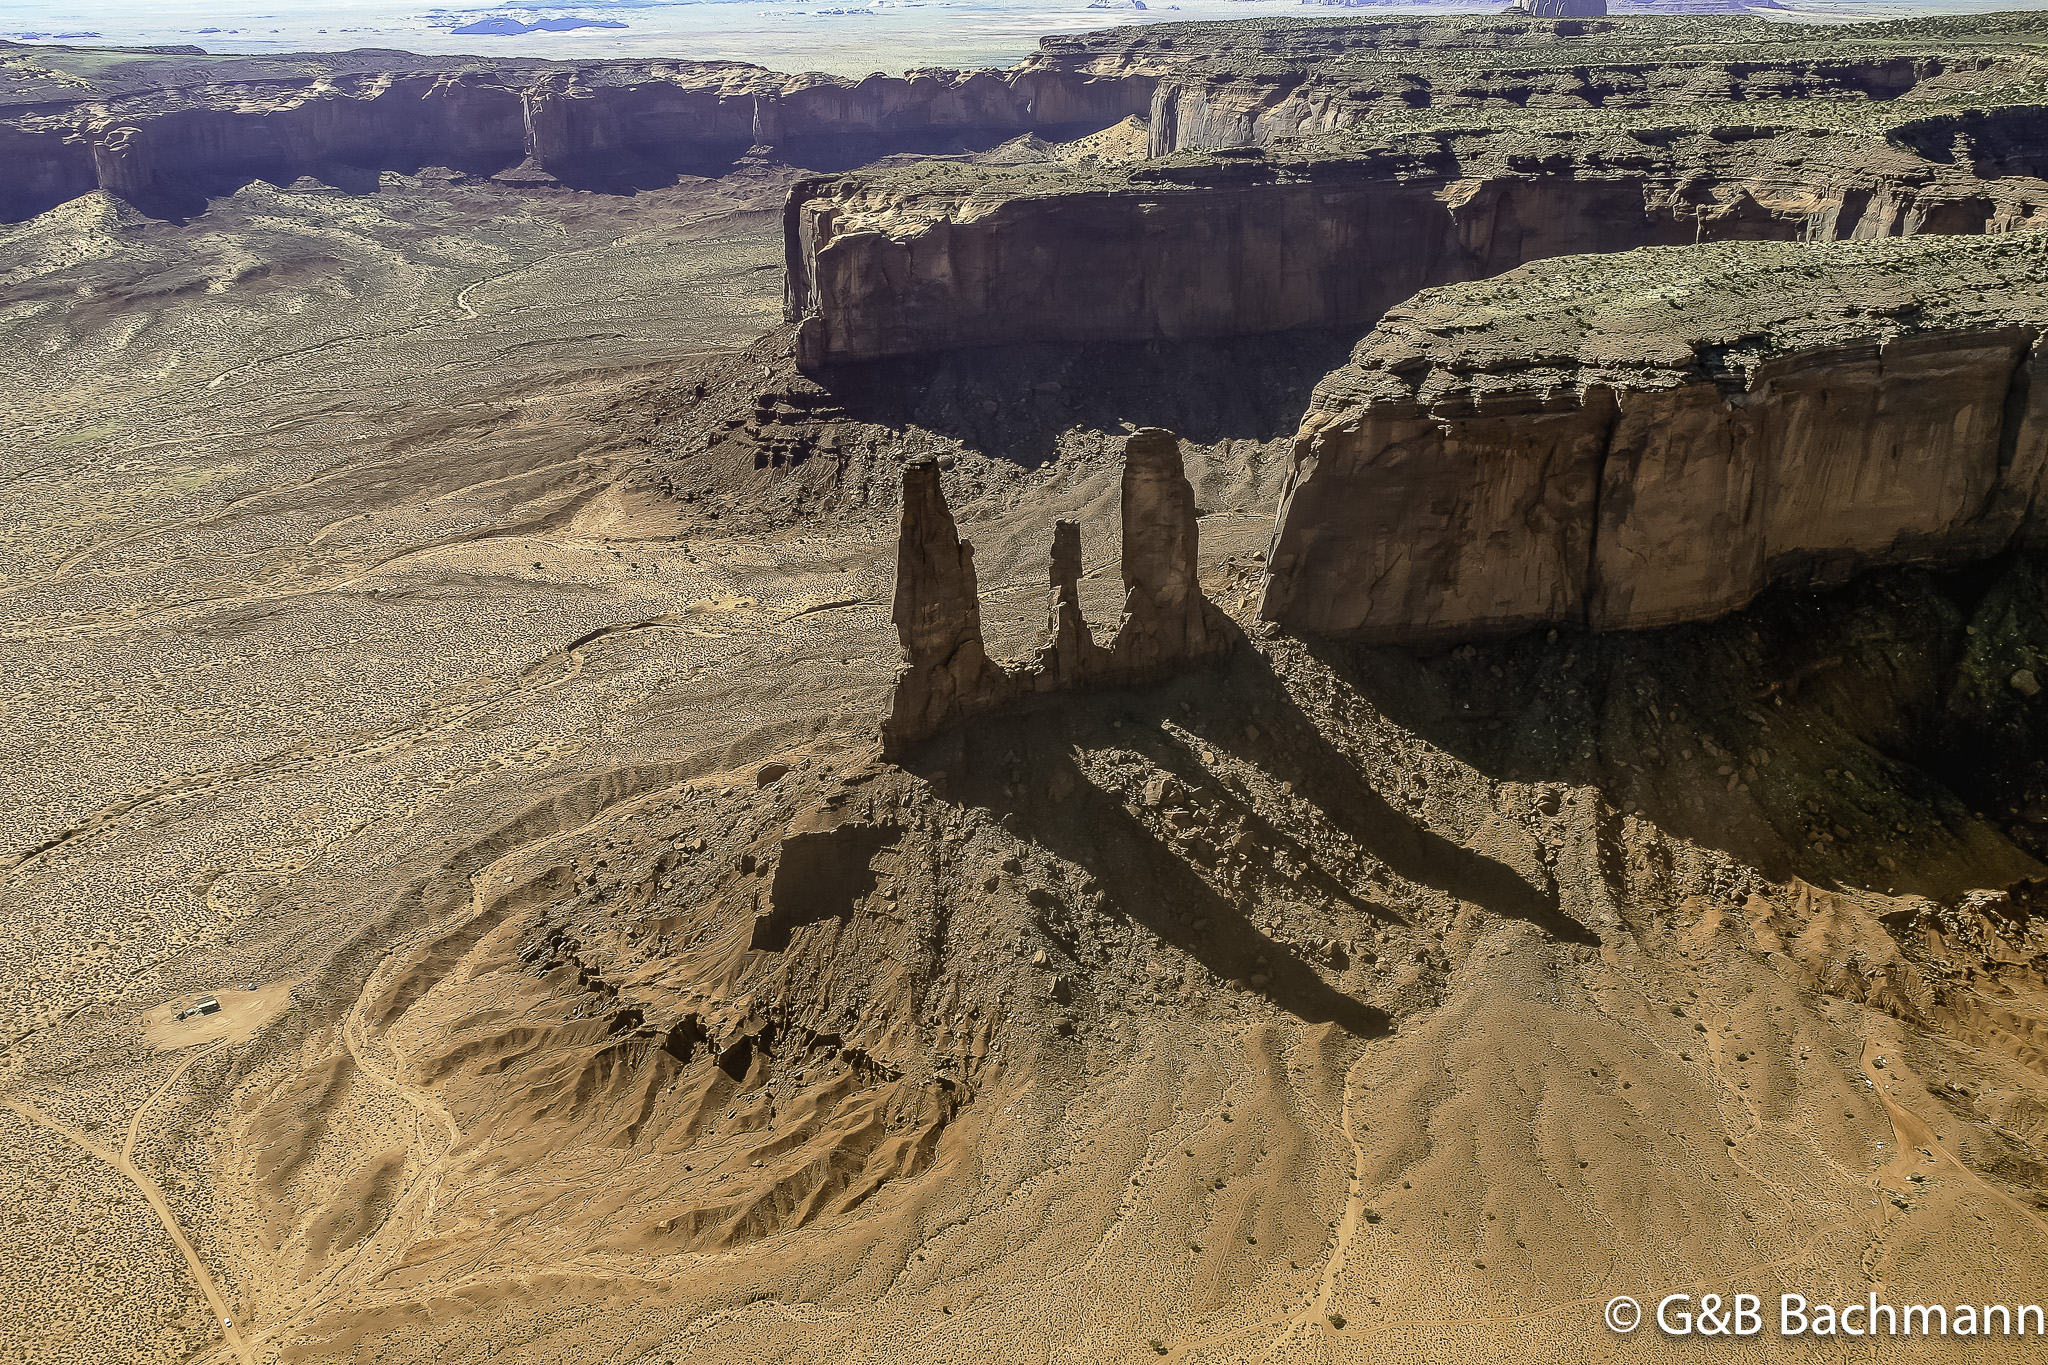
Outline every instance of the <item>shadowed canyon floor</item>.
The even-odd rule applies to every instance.
[[[2048,558],[2024,546],[1963,570],[1892,566],[1821,593],[1775,590],[1721,620],[1599,636],[1567,628],[1416,651],[1284,636],[1254,616],[1297,423],[1358,330],[1175,342],[1016,345],[806,376],[782,318],[782,203],[798,172],[752,156],[725,175],[617,196],[387,173],[375,195],[256,182],[175,223],[95,192],[0,230],[9,504],[0,540],[0,644],[6,663],[0,1096],[0,1359],[64,1362],[1414,1361],[1679,1359],[1709,1344],[1602,1327],[1609,1297],[1742,1292],[1899,1303],[2048,1301],[2046,719],[2030,681],[2048,677]],[[1049,524],[1080,522],[1080,607],[1102,642],[1117,621],[1120,450],[1143,425],[1179,432],[1199,511],[1201,584],[1236,640],[1229,657],[1148,690],[1050,698],[880,761],[873,742],[899,659],[890,614],[903,467],[928,455],[975,559],[990,650],[1017,659],[1044,631]],[[1916,1359],[2014,1359],[2033,1342],[1914,1341]],[[1130,127],[1071,150],[1020,141],[1004,157],[1136,155]],[[1840,1337],[1719,1346],[1850,1359]]]

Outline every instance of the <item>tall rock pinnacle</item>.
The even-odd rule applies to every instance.
[[[980,625],[972,546],[959,539],[934,463],[926,459],[906,465],[894,612],[905,658],[881,732],[884,753],[893,757],[949,725],[1019,704],[1036,694],[1144,684],[1226,652],[1236,637],[1199,589],[1196,505],[1173,433],[1150,427],[1128,437],[1122,495],[1124,612],[1111,647],[1098,646],[1080,610],[1081,544],[1078,522],[1056,522],[1049,570],[1048,638],[1028,664],[1009,669],[987,658]]]
[[[981,631],[972,545],[961,540],[941,488],[939,466],[927,457],[905,466],[893,616],[905,657],[882,730],[886,750],[930,734],[958,716],[964,700],[980,697],[1003,679],[1002,670],[987,659]]]
[[[1118,676],[1134,681],[1166,671],[1215,651],[1211,618],[1212,610],[1200,590],[1197,564],[1199,537],[1194,489],[1186,477],[1177,437],[1164,429],[1143,427],[1126,440],[1121,502],[1123,533],[1121,565],[1126,592],[1125,612],[1112,647]]]
[[[1080,680],[1100,670],[1103,651],[1094,641],[1079,605],[1079,580],[1083,569],[1079,522],[1062,519],[1055,523],[1049,570],[1048,613],[1048,641],[1037,654],[1033,671],[1035,690],[1050,691],[1076,685]]]

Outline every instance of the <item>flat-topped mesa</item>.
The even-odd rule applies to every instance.
[[[1997,238],[1926,238],[1834,244],[1727,243],[1565,259],[1524,267],[1492,282],[1431,289],[1392,312],[1318,388],[1299,432],[1271,546],[1260,616],[1299,632],[1405,643],[1457,640],[1554,624],[1618,630],[1710,618],[1740,607],[1771,586],[1820,587],[1885,564],[1965,565],[2048,531],[2048,235],[2027,233]]]
[[[2048,22],[2033,14],[1820,29],[1740,17],[1362,19],[1309,31],[1257,24],[1164,25],[1077,40],[1068,60],[1122,46],[1131,69],[1157,70],[1147,132],[1153,159],[1133,165],[899,166],[798,182],[786,207],[787,304],[804,369],[1023,342],[1065,344],[1231,337],[1301,328],[1364,327],[1421,287],[1486,277],[1543,257],[1715,240],[1825,240],[1996,232],[2048,213],[2048,109],[2038,97],[2048,73],[2038,41]]]
[[[1110,646],[1097,645],[1080,610],[1078,591],[1082,560],[1078,522],[1056,522],[1049,569],[1048,639],[1027,662],[1010,668],[987,657],[981,630],[971,544],[961,540],[941,489],[938,464],[920,459],[905,467],[894,615],[905,658],[880,732],[885,756],[898,757],[931,735],[975,717],[1014,707],[1045,693],[1144,685],[1227,653],[1236,639],[1223,616],[1203,595],[1198,580],[1198,535],[1193,488],[1185,476],[1177,439],[1168,431],[1146,427],[1127,438],[1122,494],[1124,612]]]
[[[1060,140],[1151,113],[1162,77],[1185,66],[1200,67],[1166,108],[1190,102],[1176,145],[1199,145],[1246,119],[1265,131],[1307,126],[1294,101],[1268,110],[1272,64],[1305,66],[1374,47],[1557,46],[1564,28],[1539,21],[1390,24],[1348,16],[1235,24],[1169,24],[1047,39],[1023,62],[1002,70],[913,69],[901,76],[785,74],[738,61],[586,60],[426,55],[370,48],[328,53],[207,54],[197,49],[21,48],[35,60],[11,65],[0,89],[0,221],[27,218],[94,189],[180,212],[259,177],[284,184],[308,175],[353,189],[376,185],[378,172],[440,167],[527,184],[549,177],[581,189],[632,188],[684,171],[703,172],[762,145],[815,170],[859,164],[890,152],[960,151],[1031,133]],[[1697,41],[1692,28],[1649,18],[1628,26],[1637,41]],[[1227,97],[1215,81],[1250,61],[1260,68]],[[1598,25],[1578,20],[1569,29],[1580,46]],[[1326,93],[1315,93],[1307,107],[1332,108]]]
[[[617,188],[723,164],[757,146],[772,145],[799,164],[853,165],[886,153],[984,146],[1028,132],[1058,138],[1094,131],[1149,110],[1156,73],[1127,67],[1100,74],[1095,54],[1046,52],[1004,71],[927,70],[855,79],[817,74],[787,75],[744,63],[622,60],[585,62],[428,56],[391,51],[145,60],[122,50],[80,53],[53,47],[50,65],[0,89],[0,150],[11,170],[0,189],[0,222],[27,217],[97,188],[144,206],[228,191],[259,178],[283,184],[308,175],[352,188],[376,184],[376,173],[442,165],[473,176],[510,175],[519,184],[550,176],[579,188]],[[91,76],[68,76],[67,60]]]
[[[1272,147],[1107,167],[1006,169],[942,163],[799,183],[785,215],[787,315],[797,323],[797,363],[807,370],[967,347],[1197,339],[1370,324],[1422,287],[1493,276],[1538,258],[1717,240],[1828,240],[1999,232],[2048,220],[2048,158],[2019,175],[1980,179],[1965,161],[1927,156],[1877,131],[1776,126],[1576,127],[1560,116],[1531,111],[1521,127],[1391,136],[1335,135]]]
[[[1351,128],[1394,130],[1454,117],[1460,137],[1480,112],[1517,124],[1565,113],[1599,121],[1627,109],[1747,105],[1731,126],[1760,124],[1757,107],[1815,102],[1835,126],[1862,120],[1858,108],[1896,100],[1922,112],[1939,161],[1983,123],[2020,156],[2004,170],[1976,161],[1980,175],[2020,173],[2040,158],[2038,105],[2017,121],[2004,117],[2040,89],[2039,16],[2008,15],[1824,28],[1729,17],[1375,19],[1359,16],[1164,24],[1045,39],[1026,61],[1001,71],[912,70],[901,76],[782,75],[747,63],[430,56],[385,50],[249,55],[37,45],[0,80],[0,220],[28,217],[95,189],[181,213],[257,178],[287,183],[306,175],[357,190],[376,186],[378,173],[440,167],[527,184],[550,177],[575,188],[634,188],[686,171],[700,173],[766,144],[791,163],[825,171],[895,152],[961,151],[1030,133],[1058,140],[1145,115],[1154,154],[1264,143]]]

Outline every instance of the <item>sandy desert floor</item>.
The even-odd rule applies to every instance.
[[[894,552],[887,522],[820,533],[731,534],[648,487],[646,421],[616,406],[648,380],[739,349],[778,321],[781,177],[769,170],[632,198],[559,198],[393,180],[372,199],[255,184],[188,225],[154,222],[96,195],[0,235],[11,414],[1,596],[10,688],[6,717],[6,1066],[94,1079],[20,1094],[4,1120],[24,1151],[0,1274],[14,1345],[31,1359],[136,1359],[217,1339],[187,1268],[195,1258],[232,1298],[205,1176],[208,1140],[180,1106],[222,1079],[227,1053],[352,932],[399,918],[412,883],[456,864],[471,872],[533,836],[520,824],[554,792],[587,816],[611,797],[581,791],[593,778],[621,789],[725,771],[789,748],[864,745],[895,665],[886,609]],[[1019,550],[1012,627],[1020,644],[1038,614]],[[167,1015],[207,991],[224,1001],[222,1015],[176,1024]],[[1115,499],[1100,472],[1083,498]],[[1246,547],[1265,532],[1242,517]]]
[[[628,763],[722,768],[873,705],[885,642],[876,636],[828,695],[795,708],[691,681],[743,655],[802,657],[810,642],[776,623],[828,587],[877,592],[876,547],[820,544],[794,574],[678,540],[675,509],[627,488],[643,449],[602,414],[605,396],[653,369],[743,344],[770,324],[779,302],[778,185],[724,185],[537,209],[506,193],[403,187],[371,200],[253,187],[187,226],[153,223],[97,197],[5,233],[9,481],[3,593],[9,663],[6,954],[10,1065],[26,1065],[65,1028],[97,1083],[6,1118],[17,1144],[66,1168],[69,1199],[14,1200],[5,1298],[29,1359],[68,1358],[54,1344],[77,1332],[76,1358],[116,1359],[208,1328],[181,1260],[145,1200],[170,1201],[204,1247],[214,1236],[203,1189],[158,1167],[149,1191],[84,1154],[83,1142],[123,1141],[148,1153],[179,1144],[178,1099],[223,1060],[205,1020],[185,1026],[191,1045],[134,1026],[162,1001],[217,990],[235,1013],[251,979],[267,1001],[317,947],[293,944],[315,922],[327,937],[385,913],[408,881],[551,786]],[[91,1281],[130,1308],[115,1321],[58,1288]]]
[[[754,390],[802,396],[779,348],[781,170],[747,165],[726,178],[623,199],[392,179],[375,197],[255,185],[178,225],[93,197],[0,233],[8,507],[0,544],[5,866],[0,1357],[38,1361],[1608,1360],[1691,1356],[1702,1343],[1605,1332],[1606,1298],[1663,1291],[2048,1301],[2048,1190],[2034,922],[1987,895],[2042,870],[2017,842],[1875,736],[1921,706],[1928,642],[2033,628],[2039,566],[1963,594],[1912,574],[1656,639],[1535,639],[1424,659],[1259,641],[1218,675],[990,724],[898,772],[868,753],[898,653],[889,623],[895,466],[939,437],[915,421],[860,423],[839,458],[785,470],[729,454]],[[1115,426],[1069,420],[1035,373],[1013,393],[966,361],[915,380],[919,401],[1026,406],[1066,434],[1022,458],[958,451],[955,506],[977,546],[991,640],[1021,652],[1039,627],[1050,517],[1084,520],[1089,619],[1115,618]],[[1277,417],[1189,415],[1210,593],[1244,624],[1287,433]],[[759,950],[762,861],[807,829],[855,831],[841,905]],[[1901,916],[1948,937],[1958,974],[1934,991],[1883,928]],[[1137,369],[1102,377],[1109,406],[1148,421],[1173,408]],[[2015,1359],[2021,1347],[1916,1341],[1915,1359]],[[1279,412],[1317,372],[1306,357],[1273,384]],[[220,1014],[170,1017],[204,993]]]

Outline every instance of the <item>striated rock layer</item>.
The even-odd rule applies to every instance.
[[[1661,248],[1530,265],[1491,283],[1433,289],[1391,313],[1318,388],[1300,433],[1270,552],[1261,616],[1297,631],[1409,642],[1509,632],[1546,624],[1628,629],[1712,617],[1744,605],[1768,587],[1829,585],[1880,564],[1965,564],[2048,532],[2048,347],[2048,239],[2033,233],[2007,238]]]
[[[375,188],[377,173],[439,166],[474,175],[504,174],[589,188],[627,188],[737,157],[753,147],[776,147],[801,164],[848,165],[892,151],[984,144],[1028,132],[1063,134],[1099,129],[1148,109],[1155,75],[1135,70],[1097,74],[1091,54],[1043,55],[1008,71],[922,71],[857,80],[814,73],[791,76],[739,62],[637,61],[568,62],[423,56],[389,50],[265,57],[154,56],[11,46],[66,74],[35,80],[35,66],[10,67],[0,89],[1,220],[24,218],[98,188],[148,208],[230,189],[257,177],[282,183],[307,175],[353,190]]]
[[[1738,18],[1364,20],[1304,27],[1277,22],[1170,25],[1047,43],[1046,59],[1157,73],[1148,116],[1151,160],[1139,165],[1019,169],[927,164],[813,178],[794,187],[786,213],[787,307],[806,369],[1013,342],[1149,342],[1368,325],[1418,288],[1486,277],[1549,256],[1721,240],[1832,240],[2005,231],[2048,210],[2048,71],[2040,16],[1995,15],[1821,29]]]
[[[1097,645],[1079,608],[1078,586],[1082,565],[1078,523],[1057,522],[1050,561],[1047,640],[1026,664],[1011,668],[988,658],[982,637],[972,545],[961,540],[940,486],[940,466],[927,458],[906,466],[893,617],[905,654],[882,730],[884,754],[894,757],[941,730],[980,715],[1012,708],[1039,694],[1143,684],[1227,652],[1236,638],[1222,614],[1207,601],[1198,583],[1198,527],[1194,491],[1185,474],[1176,436],[1158,428],[1144,428],[1127,438],[1121,493],[1124,611],[1109,645]]]
[[[374,189],[379,172],[434,168],[591,188],[628,188],[728,161],[758,146],[813,169],[852,165],[895,151],[956,151],[1030,133],[1064,138],[1165,109],[1179,146],[1217,145],[1353,124],[1372,113],[1366,87],[1412,92],[1413,80],[1399,72],[1364,81],[1352,68],[1385,44],[1400,66],[1414,27],[1340,18],[1314,21],[1166,25],[1170,36],[1135,28],[1048,39],[1026,61],[1005,70],[916,69],[900,77],[784,74],[742,62],[658,60],[569,61],[424,55],[381,49],[265,56],[208,55],[199,49],[106,49],[0,43],[13,60],[0,67],[0,220],[21,219],[98,188],[149,208],[191,209],[193,199],[260,178],[285,182],[307,175],[352,190]],[[1561,41],[1555,25],[1498,26],[1485,21],[1430,28],[1430,47],[1536,50]],[[1696,35],[1684,25],[1650,23],[1630,35],[1657,45]],[[1447,107],[1472,104],[1462,82],[1431,97]],[[1190,71],[1163,106],[1154,96],[1165,74]],[[1284,111],[1241,92],[1240,79],[1251,92],[1284,92]],[[1340,111],[1322,93],[1331,88],[1360,95]],[[1783,84],[1766,75],[1736,81],[1743,88]],[[1344,71],[1315,75],[1336,60]]]
[[[2040,20],[2020,19],[2028,34],[1991,34],[2006,21],[1982,19],[1979,32],[1916,33],[1906,26],[1868,25],[1829,31],[1752,19],[1666,20],[1635,16],[1619,22],[1380,20],[1374,45],[1318,55],[1230,51],[1182,62],[1160,77],[1149,115],[1153,155],[1254,145],[1353,129],[1385,134],[1405,127],[1454,126],[1461,120],[1581,112],[1591,126],[1621,111],[1698,111],[1719,105],[1747,111],[1742,120],[1775,121],[1800,103],[1826,102],[1830,117],[1844,121],[1896,102],[1902,115],[1939,121],[1960,113],[1968,91],[1997,106],[2038,101],[2047,68],[2032,45],[2007,46],[2013,37],[2039,41]]]
[[[1952,162],[1934,162],[1879,135],[1788,126],[1586,130],[1565,121],[1549,128],[1406,137],[1384,146],[1332,139],[1067,175],[942,165],[800,183],[787,210],[789,316],[799,321],[799,363],[811,368],[962,347],[1011,343],[1176,340],[1370,323],[1421,287],[1487,277],[1544,257],[1716,240],[1822,240],[1999,232],[2048,218],[2048,182],[2026,175],[1985,179]]]

